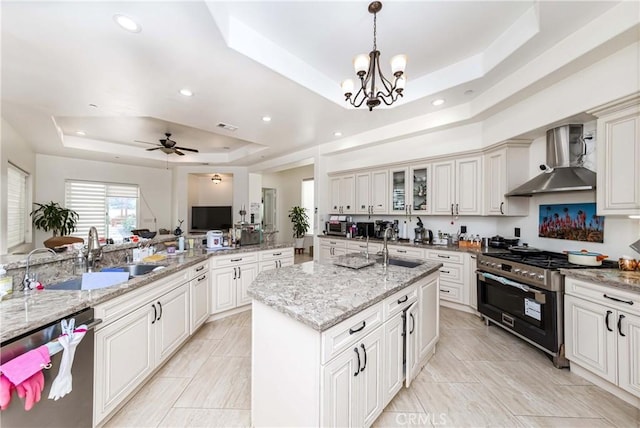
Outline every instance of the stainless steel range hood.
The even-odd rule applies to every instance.
[[[594,190],[596,186],[596,173],[582,166],[584,156],[586,152],[586,146],[582,137],[583,131],[583,125],[568,125],[547,130],[546,153],[547,164],[539,166],[544,172],[504,195],[508,196],[532,196],[537,194],[574,191]]]

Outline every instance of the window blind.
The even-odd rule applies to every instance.
[[[21,244],[25,243],[26,227],[27,216],[28,217],[26,204],[27,198],[27,184],[28,174],[9,162],[7,174],[7,190],[8,194],[7,209],[7,247],[11,248]]]

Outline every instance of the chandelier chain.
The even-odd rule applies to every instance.
[[[373,46],[373,50],[376,51],[377,49],[377,13],[374,13],[374,28],[373,35],[374,35],[373,42],[374,40]]]

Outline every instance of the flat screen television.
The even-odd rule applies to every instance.
[[[191,209],[191,226],[190,230],[193,232],[205,232],[211,230],[221,230],[230,229],[232,226],[232,206],[193,206]]]

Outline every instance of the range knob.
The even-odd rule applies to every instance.
[[[534,278],[538,275],[534,272],[530,272],[529,275],[531,278]]]
[[[540,274],[537,276],[537,278],[538,280],[543,281],[544,279],[544,275]]]
[[[519,274],[522,276],[526,276],[528,273],[528,271],[524,270],[522,270]]]
[[[513,271],[514,274],[519,274],[521,271],[521,269],[515,268]]]
[[[490,266],[495,268],[496,267],[496,263],[495,262],[491,262],[490,265]]]

